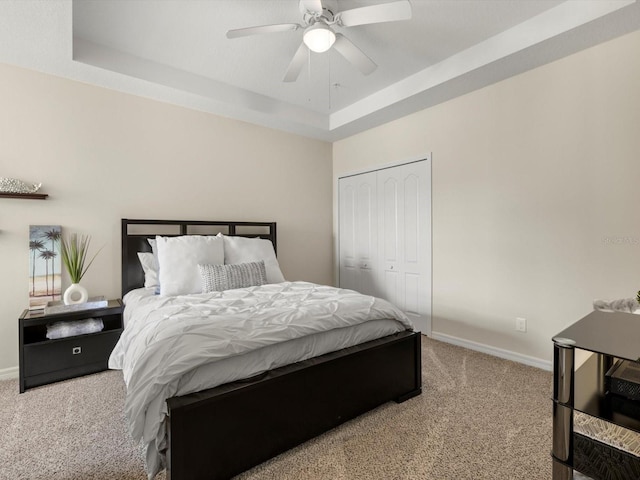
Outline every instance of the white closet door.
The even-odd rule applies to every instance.
[[[376,195],[377,184],[375,172],[372,172],[339,179],[339,243],[340,247],[339,258],[339,278],[341,287],[355,290],[364,294],[378,296],[377,279],[377,257],[378,253],[377,240],[378,233]]]
[[[378,210],[379,272],[382,296],[401,308],[412,320],[417,329],[428,335],[431,331],[431,183],[430,161],[426,160],[377,171]]]

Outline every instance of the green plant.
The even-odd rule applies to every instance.
[[[101,249],[96,252],[88,263],[86,263],[89,244],[90,242],[90,236],[72,234],[67,240],[63,236],[60,240],[61,244],[61,252],[62,260],[70,276],[72,283],[79,283]]]

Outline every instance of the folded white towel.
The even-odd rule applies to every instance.
[[[104,326],[103,322],[101,318],[90,318],[76,321],[62,321],[51,324],[47,324],[47,332],[46,337],[49,339],[55,339],[99,332],[103,330]]]
[[[628,298],[624,299],[621,299],[609,301],[601,300],[598,299],[593,301],[593,306],[595,310],[608,311],[618,311],[631,313],[635,313],[640,309],[640,305],[636,299],[637,298]]]

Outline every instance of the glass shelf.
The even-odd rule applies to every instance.
[[[591,356],[586,362],[575,371],[574,409],[579,411],[640,433],[640,417],[635,413],[640,408],[638,402],[627,400],[619,396],[600,392],[598,386],[598,368],[596,356]]]
[[[594,311],[553,337],[574,340],[576,348],[636,362],[640,362],[640,315],[620,312],[613,312]]]

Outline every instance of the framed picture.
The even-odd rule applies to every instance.
[[[44,308],[49,301],[60,299],[61,291],[61,265],[60,250],[61,226],[47,225],[31,225],[29,229],[29,309],[35,309]]]

